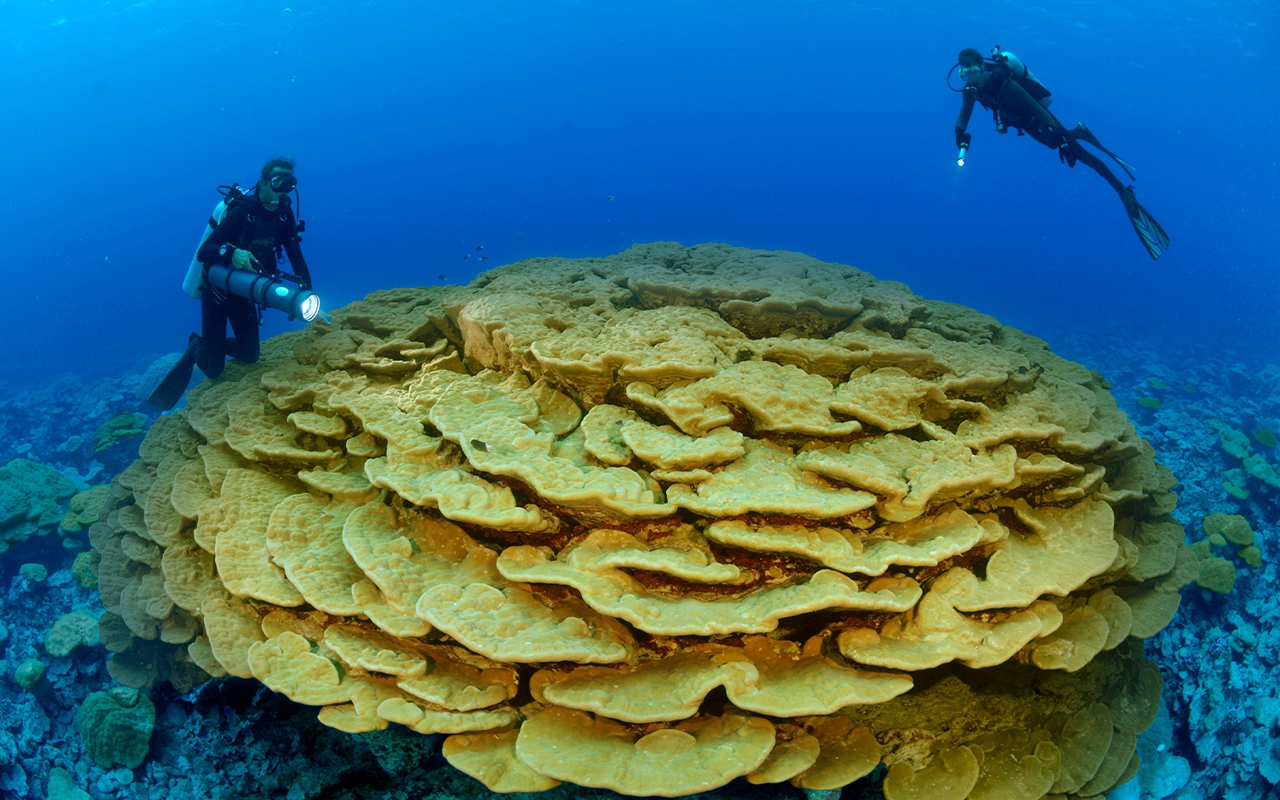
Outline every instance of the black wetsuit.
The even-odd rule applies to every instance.
[[[982,86],[968,85],[963,92],[961,110],[954,129],[958,137],[965,133],[976,100],[995,114],[998,125],[1024,132],[1040,143],[1059,152],[1060,158],[1073,168],[1077,161],[1084,163],[1103,177],[1120,194],[1127,188],[1100,159],[1082,147],[1070,131],[1045,107],[1024,88],[1006,65],[999,63],[992,66],[988,79]]]
[[[304,288],[310,288],[311,281],[308,268],[300,250],[297,226],[288,196],[283,197],[274,212],[266,210],[255,194],[248,194],[229,203],[225,215],[198,250],[196,258],[206,266],[219,265],[231,266],[235,248],[249,251],[265,271],[276,271],[279,251],[287,255],[292,274],[301,279]],[[257,308],[247,299],[214,291],[206,286],[201,296],[202,314],[202,336],[194,352],[196,365],[210,378],[216,378],[223,372],[227,355],[246,363],[255,363],[259,355],[259,326]],[[228,338],[225,332],[229,321],[235,338]]]

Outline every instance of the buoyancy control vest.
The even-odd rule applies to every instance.
[[[281,197],[277,211],[260,214],[249,213],[249,225],[238,240],[230,243],[236,247],[253,253],[260,263],[274,267],[279,261],[284,243],[276,234],[280,223],[288,220],[291,203],[288,195]],[[200,299],[205,285],[205,266],[199,259],[199,251],[214,230],[222,222],[232,205],[250,202],[250,195],[241,190],[238,184],[217,187],[223,197],[213,210],[199,241],[183,283],[183,291],[194,299]],[[298,239],[304,223],[296,221],[293,235]]]
[[[997,131],[1003,133],[1009,127],[1015,127],[1021,136],[1024,128],[1028,128],[1037,123],[1037,117],[1029,110],[1008,107],[1001,100],[1001,94],[1010,80],[1014,81],[1036,102],[1047,108],[1052,94],[1034,75],[1026,65],[1010,53],[993,49],[993,59],[986,59],[991,66],[989,79],[981,86],[967,86],[964,91],[973,92],[973,97],[993,114],[993,118]],[[1008,63],[1011,58],[1021,69],[1021,74]]]

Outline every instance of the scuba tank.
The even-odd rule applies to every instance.
[[[230,186],[218,186],[219,193],[223,195],[223,199],[216,205],[198,242],[196,252],[193,256],[189,268],[182,285],[183,291],[190,297],[194,299],[200,299],[205,284],[203,263],[198,260],[198,251],[225,216],[228,204],[244,194],[237,183]]]

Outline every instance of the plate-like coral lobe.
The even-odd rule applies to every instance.
[[[919,298],[902,285],[794,253],[655,243],[603,259],[532,259],[493,270],[465,286],[380,291],[313,326],[266,342],[261,361],[192,390],[187,409],[156,422],[91,531],[105,610],[100,629],[116,679],[135,687],[166,679],[183,688],[210,676],[249,675],[298,702],[322,706],[320,720],[350,733],[401,724],[423,733],[446,733],[449,762],[497,791],[539,791],[565,781],[635,795],[684,796],[737,779],[835,790],[883,765],[886,798],[1100,796],[1135,772],[1134,737],[1154,720],[1162,680],[1140,645],[1169,622],[1199,566],[1172,517],[1174,480],[1118,409],[1101,374],[1055,356],[1044,343],[969,309]]]

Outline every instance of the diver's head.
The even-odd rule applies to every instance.
[[[297,182],[293,172],[295,162],[292,158],[280,157],[274,157],[263,166],[258,184],[259,199],[266,205],[273,205],[278,202],[282,195],[286,195],[295,188]]]
[[[966,48],[959,53],[959,72],[960,78],[970,85],[982,85],[986,81],[988,74],[985,68],[982,54],[976,48]]]

